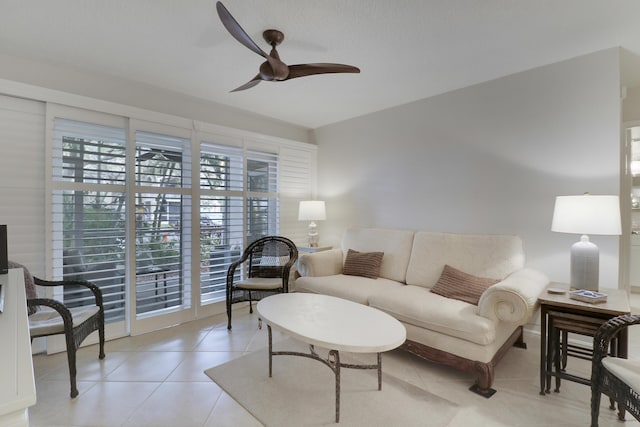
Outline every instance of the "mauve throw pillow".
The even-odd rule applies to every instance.
[[[445,297],[460,300],[472,304],[477,305],[482,294],[486,289],[499,281],[494,279],[478,277],[458,270],[446,264],[441,275],[431,290],[432,292]]]
[[[360,252],[350,249],[349,248],[345,261],[343,271],[344,275],[353,275],[376,279],[379,275],[381,263],[384,253],[382,252]]]
[[[26,298],[29,299],[33,299],[37,298],[36,286],[32,276],[28,269],[23,265],[13,261],[9,261],[7,266],[11,269],[18,268],[22,268],[23,270],[25,286]],[[34,314],[37,310],[37,306],[28,307],[28,315]]]

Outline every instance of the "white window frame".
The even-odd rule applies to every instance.
[[[316,157],[317,147],[308,144],[205,123],[197,122],[142,110],[145,119],[152,117],[154,121],[137,119],[134,114],[123,116],[110,114],[109,110],[130,112],[138,110],[130,107],[99,108],[102,112],[51,103],[47,103],[46,112],[46,178],[45,183],[46,233],[50,237],[52,231],[50,226],[52,195],[55,184],[51,178],[52,162],[53,118],[58,117],[127,129],[128,145],[128,157],[133,160],[135,152],[135,131],[139,130],[186,137],[191,140],[193,162],[197,158],[200,141],[207,140],[223,145],[232,145],[247,151],[253,150],[278,155],[278,184],[293,182],[290,177],[282,181],[281,176],[284,170],[280,164],[296,164],[301,153],[305,165],[296,172],[299,176],[294,186],[283,185],[276,194],[279,206],[279,228],[281,233],[303,244],[307,226],[297,220],[297,202],[315,196],[316,174]],[[111,333],[114,325],[107,325],[107,336],[111,338],[130,334],[134,335],[174,324],[225,312],[224,302],[200,304],[199,256],[196,249],[191,249],[191,267],[191,308],[167,315],[161,323],[154,319],[135,319],[135,307],[130,308],[129,323],[120,325]],[[198,206],[200,194],[198,168],[193,166],[191,180],[193,184],[189,190],[193,201],[191,236],[191,242],[199,242],[199,211]],[[135,222],[135,191],[132,187],[135,183],[135,162],[129,161],[127,165],[127,213],[129,225]],[[53,278],[52,240],[48,236],[45,240],[45,270],[49,278]],[[128,265],[127,278],[131,280],[133,260],[133,254],[129,250],[127,254]],[[129,241],[133,238],[133,230],[128,227],[127,234]],[[283,153],[297,153],[290,158],[283,157]],[[129,292],[135,292],[135,288],[129,285]],[[283,218],[287,218],[287,224],[282,223]],[[283,206],[287,207],[287,212],[282,211]]]

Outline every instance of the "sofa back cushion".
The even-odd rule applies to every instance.
[[[483,235],[425,232],[417,232],[414,237],[413,246],[406,276],[406,283],[430,288],[435,285],[447,264],[466,273],[480,277],[501,280],[514,271],[524,266],[524,254],[522,241],[520,237],[513,235]]]
[[[361,252],[383,252],[383,258],[380,266],[379,277],[400,282],[405,282],[407,268],[411,254],[414,232],[408,230],[350,227],[344,232],[342,243],[343,256],[345,257],[349,249]]]

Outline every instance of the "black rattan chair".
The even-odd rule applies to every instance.
[[[102,294],[99,288],[90,282],[74,280],[56,281],[46,281],[33,276],[23,267],[25,274],[25,283],[27,287],[30,279],[36,286],[53,287],[57,286],[72,287],[80,289],[88,289],[94,300],[95,304],[73,307],[69,307],[59,301],[48,298],[41,298],[27,295],[27,305],[30,313],[29,318],[29,325],[31,340],[35,338],[60,334],[65,335],[68,362],[70,377],[70,398],[75,398],[78,394],[76,382],[76,351],[87,336],[97,330],[99,335],[99,359],[104,359],[105,355],[104,350],[105,335],[104,330],[104,312]]]
[[[617,337],[621,330],[632,325],[640,324],[640,315],[624,315],[610,319],[599,328],[594,337],[594,352],[592,362],[591,389],[592,393],[591,400],[591,427],[597,427],[598,423],[601,395],[604,394],[610,398],[612,403],[610,408],[615,409],[614,401],[618,403],[618,418],[623,421],[625,410],[632,414],[636,419],[640,421],[640,374],[640,360],[631,360],[610,356],[609,351],[611,340]]]
[[[253,312],[252,302],[276,293],[285,293],[289,291],[288,285],[291,268],[297,259],[298,253],[296,246],[291,240],[281,236],[268,236],[259,239],[250,244],[244,251],[240,259],[231,264],[228,270],[226,286],[226,305],[228,320],[228,329],[232,330],[232,304],[243,301],[249,301],[249,311]]]

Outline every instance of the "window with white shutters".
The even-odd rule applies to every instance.
[[[201,298],[203,302],[216,300],[224,298],[227,271],[229,266],[240,255],[243,244],[243,212],[244,164],[242,149],[217,145],[203,142],[200,147],[200,247],[201,281]]]
[[[200,146],[200,247],[201,287],[201,298],[203,302],[219,300],[225,297],[225,287],[229,265],[239,257],[246,245],[261,237],[278,234],[278,159],[277,155],[255,151],[244,151],[238,147],[231,147],[204,142]],[[238,275],[243,274],[238,270]]]
[[[201,266],[201,297],[203,302],[218,300],[224,298],[228,266],[240,256],[245,245],[263,236],[277,234],[278,226],[278,159],[276,155],[255,151],[244,151],[238,147],[232,147],[203,142],[200,151],[200,244]]]
[[[291,149],[295,144],[263,141],[196,132],[191,129],[57,106],[48,110],[53,129],[50,145],[51,165],[48,197],[50,217],[47,226],[51,236],[47,259],[52,262],[47,273],[54,279],[88,280],[99,286],[103,294],[107,321],[116,329],[128,325],[142,331],[164,324],[151,318],[183,319],[218,310],[203,307],[225,299],[226,277],[229,265],[239,257],[246,245],[263,236],[280,234],[293,239],[304,235],[305,225],[296,219],[298,200],[308,199],[313,185],[311,169],[315,167],[315,158],[304,154],[306,149]],[[66,304],[74,306],[90,303],[92,296],[78,289],[67,288],[62,296]],[[281,225],[283,214],[287,224]]]
[[[109,321],[125,319],[125,272],[124,268],[126,207],[125,188],[125,129],[60,119],[54,119],[52,216],[54,276],[70,280],[89,280],[101,288],[104,298],[105,315]],[[69,305],[81,305],[92,297],[88,291],[66,287],[64,293],[64,302]]]
[[[184,283],[190,283],[191,192],[190,187],[191,166],[189,146],[190,141],[183,138],[137,130],[136,135],[135,171],[136,181],[135,203],[136,203],[135,239],[136,315],[169,308],[189,306],[188,289]]]
[[[254,151],[248,151],[246,155],[246,212],[247,244],[267,235],[278,234],[278,159],[276,155]]]

